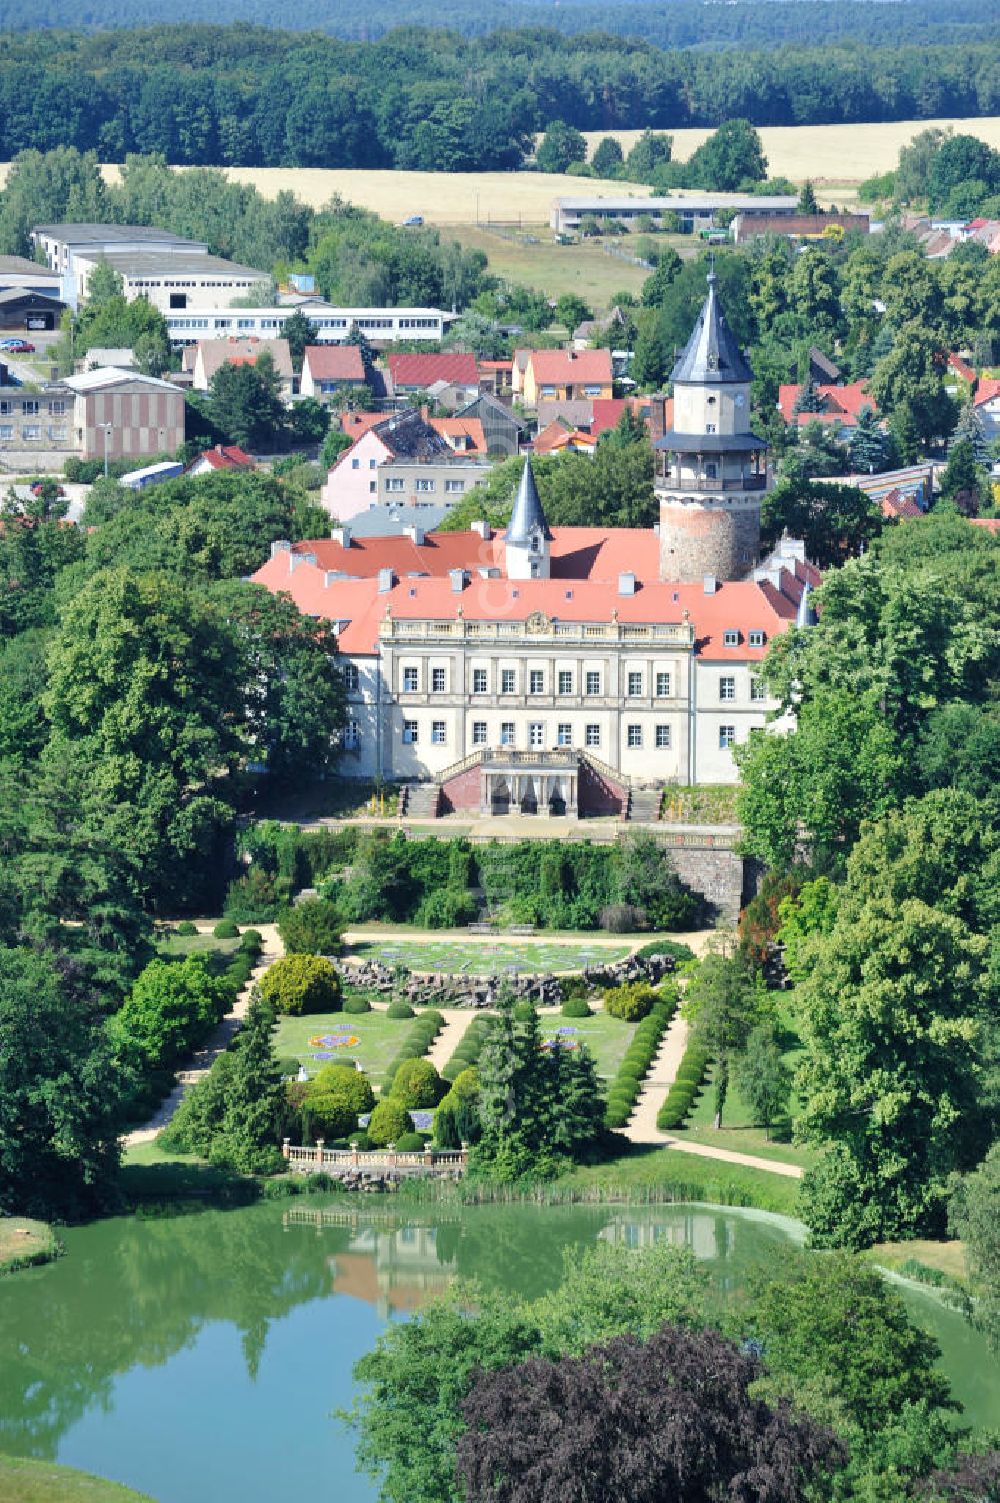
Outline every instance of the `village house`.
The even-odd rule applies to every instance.
[[[336,345],[310,345],[305,348],[299,387],[300,395],[325,402],[345,391],[356,391],[368,385],[360,347],[352,344]]]
[[[190,478],[222,472],[248,472],[256,469],[256,462],[240,446],[219,444],[199,454],[187,468],[186,473]]]
[[[475,355],[463,353],[430,352],[390,354],[386,357],[389,395],[402,398],[428,392],[439,383],[443,383],[445,389],[454,389],[454,395],[448,406],[462,406],[474,400],[479,394],[479,373]]]
[[[522,432],[526,426],[507,406],[488,391],[482,391],[476,399],[456,412],[455,417],[477,419],[482,426],[488,454],[495,456],[508,457],[519,453]]]
[[[870,231],[870,216],[866,213],[819,212],[812,214],[775,215],[756,213],[752,208],[738,213],[731,224],[731,235],[735,244],[742,245],[764,236],[777,235],[791,240],[806,241],[829,239],[842,239],[846,233],[868,235]]]
[[[225,364],[254,366],[262,354],[270,354],[275,373],[279,380],[281,398],[287,402],[293,394],[294,380],[292,361],[288,342],[285,338],[269,339],[229,339],[203,340],[183,352],[183,369],[191,373],[194,390],[208,391],[217,372]]]
[[[867,382],[862,380],[847,384],[820,384],[813,387],[817,410],[796,410],[806,391],[800,383],[788,383],[779,385],[778,409],[787,424],[802,428],[815,421],[830,429],[836,438],[845,439],[856,426],[861,413],[866,407],[877,414],[877,404],[869,392]]]
[[[467,451],[456,449],[417,409],[395,414],[363,416],[375,418],[333,465],[321,492],[321,503],[333,518],[344,523],[374,504],[383,503],[431,507],[452,505],[488,476],[491,467],[485,458],[485,443],[480,424],[474,447]],[[465,425],[464,438],[476,433],[472,421]]]
[[[985,434],[989,441],[1000,437],[1000,380],[985,377],[978,380],[973,400],[973,408],[982,421]]]
[[[516,358],[513,369],[513,389],[527,409],[535,410],[542,401],[562,401],[608,399],[613,398],[613,377],[610,351],[603,349],[579,351],[567,350],[528,350],[522,369]]]

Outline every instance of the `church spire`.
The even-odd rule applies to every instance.
[[[506,536],[507,544],[528,544],[536,534],[546,541],[551,541],[552,537],[541,504],[533,474],[530,459],[526,459]]]
[[[671,382],[684,384],[751,383],[752,371],[728,324],[717,293],[717,279],[713,262],[707,278],[708,293],[693,331],[671,374]]]

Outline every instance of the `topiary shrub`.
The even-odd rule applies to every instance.
[[[412,1126],[409,1112],[403,1102],[398,1098],[391,1096],[380,1101],[375,1107],[370,1118],[367,1131],[371,1145],[375,1147],[384,1147],[391,1143],[395,1144],[403,1134],[412,1131]]]
[[[310,1093],[342,1095],[352,1106],[356,1115],[372,1110],[375,1104],[374,1092],[366,1074],[347,1065],[333,1063],[324,1065],[307,1087],[305,1100],[309,1100]]]
[[[187,937],[195,936],[198,932],[197,926],[192,920],[182,920],[176,926],[175,932],[178,936]]]
[[[400,1000],[391,1003],[387,1009],[386,1016],[391,1019],[398,1020],[413,1018],[415,1015],[413,1007],[407,1002]]]
[[[278,918],[278,931],[288,953],[317,954],[330,955],[339,953],[341,944],[342,922],[339,911],[335,904],[324,898],[309,898],[284,910]]]
[[[396,1150],[402,1152],[422,1152],[425,1144],[425,1139],[420,1133],[413,1131],[403,1133],[395,1143]]]
[[[222,919],[215,926],[213,932],[215,938],[225,940],[239,938],[239,929],[236,923],[230,919]]]
[[[356,1147],[360,1151],[368,1150],[372,1146],[371,1141],[366,1130],[359,1129],[349,1135],[349,1140],[352,1146]]]
[[[437,1106],[444,1093],[443,1083],[433,1064],[422,1057],[402,1061],[394,1075],[391,1092],[391,1097],[401,1100],[408,1109],[425,1109]]]
[[[562,1006],[561,1015],[568,1019],[579,1019],[591,1016],[593,1012],[585,999],[578,997],[567,999]]]
[[[260,995],[277,1013],[295,1016],[336,1011],[340,1008],[341,992],[340,979],[331,962],[323,957],[304,955],[291,955],[281,958],[269,967],[257,984]]]
[[[371,1011],[371,1005],[367,997],[358,995],[354,995],[345,999],[343,1003],[343,1010],[345,1014],[356,1015],[363,1014]]]
[[[313,1139],[322,1137],[327,1141],[348,1136],[357,1126],[358,1115],[344,1095],[332,1092],[328,1093],[309,1091],[303,1106],[302,1115],[303,1125],[308,1124],[308,1129]]]
[[[530,1021],[534,1016],[536,1010],[533,1003],[527,1000],[522,1000],[515,1004],[513,1010],[513,1016],[518,1021]]]
[[[263,951],[263,940],[259,930],[250,928],[242,932],[240,943],[240,951],[254,957],[259,956]]]
[[[650,1013],[657,1000],[657,995],[653,988],[644,983],[627,983],[606,991],[604,999],[604,1006],[607,1013],[612,1016],[628,1022],[637,1022]]]
[[[661,956],[670,957],[680,964],[694,959],[694,952],[685,944],[667,939],[658,939],[643,946],[635,952],[635,959],[645,959]]]

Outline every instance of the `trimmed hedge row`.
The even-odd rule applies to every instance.
[[[604,1124],[612,1129],[625,1127],[640,1091],[641,1083],[648,1071],[660,1045],[662,1038],[674,1015],[678,1004],[677,986],[668,983],[660,991],[652,1009],[637,1026],[634,1036],[609,1087]]]
[[[458,1045],[441,1072],[443,1078],[451,1082],[465,1069],[476,1065],[486,1039],[493,1025],[494,1019],[492,1015],[480,1013],[474,1018],[460,1040]]]
[[[388,1067],[380,1095],[384,1098],[390,1096],[395,1075],[400,1066],[407,1060],[420,1058],[425,1054],[444,1024],[444,1019],[441,1013],[433,1009],[428,1009],[421,1012],[408,1032],[406,1040]]]
[[[680,1127],[687,1116],[702,1085],[711,1056],[703,1047],[692,1040],[688,1044],[683,1055],[674,1081],[671,1085],[657,1115],[657,1127],[661,1130],[672,1130]]]

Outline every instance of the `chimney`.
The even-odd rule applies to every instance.
[[[472,522],[470,529],[485,541],[490,541],[492,537],[492,530],[490,524],[484,520],[477,520]]]
[[[395,576],[394,571],[390,568],[382,568],[378,570],[377,582],[377,588],[379,594],[391,592],[395,584]]]
[[[331,540],[339,544],[342,548],[346,549],[351,546],[351,532],[348,526],[342,524],[331,529],[330,536]]]
[[[709,575],[704,577],[704,591],[705,595],[714,595],[717,591],[717,581],[715,576]]]
[[[454,593],[461,593],[465,588],[467,581],[465,570],[456,568],[448,571],[451,591]]]
[[[290,540],[279,539],[271,541],[270,550],[270,556],[273,560],[279,553],[286,552],[290,552],[291,544]]]
[[[414,524],[409,524],[404,529],[404,533],[407,538],[417,546],[423,546],[425,542],[425,534],[424,529]]]
[[[625,571],[620,573],[618,577],[618,592],[619,596],[634,596],[636,589],[636,577],[634,573],[629,571]]]

